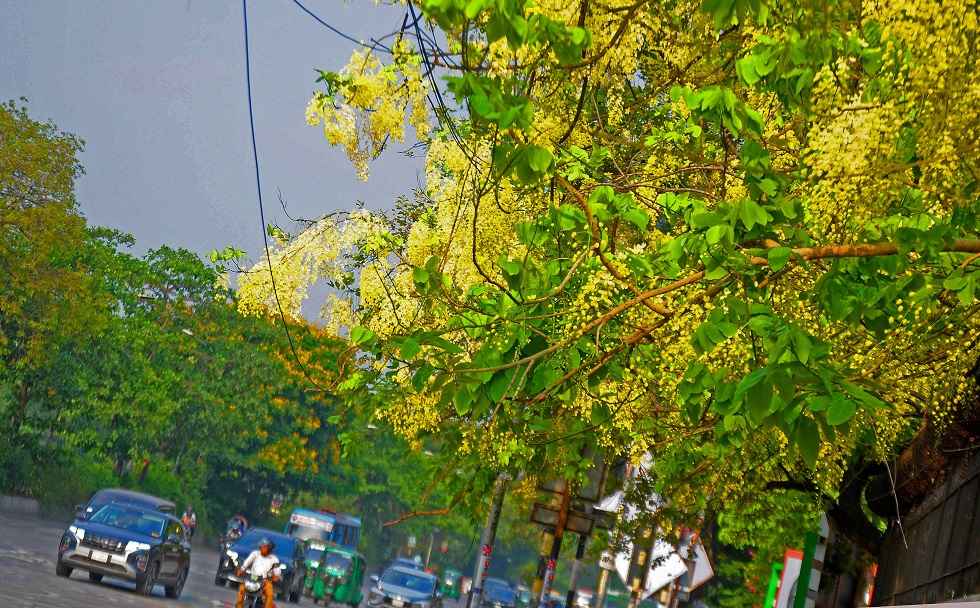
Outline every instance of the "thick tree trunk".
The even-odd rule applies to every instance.
[[[952,468],[961,455],[973,448],[980,442],[980,399],[975,399],[973,405],[963,418],[950,424],[940,436],[935,425],[928,420],[886,472],[869,483],[866,492],[866,500],[869,508],[876,514],[892,519],[899,515],[905,515],[925,498],[947,478]]]

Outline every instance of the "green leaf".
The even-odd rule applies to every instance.
[[[495,373],[488,387],[488,395],[493,403],[499,403],[504,397],[508,387],[511,387],[511,383],[514,373],[514,369],[500,371]]]
[[[453,399],[454,407],[458,415],[464,415],[470,411],[472,400],[472,395],[465,385],[456,390]],[[449,388],[451,384],[446,387]]]
[[[748,85],[753,85],[760,80],[760,76],[757,72],[756,67],[756,57],[751,55],[741,59],[736,62],[736,71],[739,77]]]
[[[622,217],[639,228],[641,230],[646,230],[650,220],[649,214],[645,211],[641,209],[632,208],[622,212]]]
[[[975,292],[976,282],[973,276],[969,276],[967,285],[964,288],[958,291],[957,295],[962,305],[967,306],[973,302]]]
[[[401,349],[401,356],[402,360],[407,361],[411,360],[421,352],[418,342],[412,338],[406,338],[402,344]]]
[[[747,388],[745,392],[745,402],[747,408],[755,420],[759,422],[765,419],[772,404],[774,392],[772,383],[768,379],[764,378],[757,383]]]
[[[424,387],[429,378],[433,375],[435,369],[430,363],[423,363],[415,373],[412,379],[412,386],[417,391],[421,391]]]
[[[829,408],[827,412],[827,420],[828,424],[836,426],[844,423],[852,418],[856,410],[856,405],[852,400],[848,399],[842,395],[838,395]]]
[[[553,154],[548,150],[539,146],[533,146],[528,149],[528,161],[531,168],[538,172],[543,173],[549,169],[553,161]]]
[[[794,337],[794,342],[796,349],[796,354],[799,361],[805,364],[809,361],[811,347],[811,343],[808,336],[804,332],[799,332]]]
[[[413,279],[415,283],[419,284],[423,284],[427,282],[429,278],[429,272],[423,268],[417,267],[413,269]]]
[[[374,332],[361,326],[356,326],[350,330],[350,339],[353,343],[364,346],[371,343],[375,340],[375,336]]]
[[[717,225],[710,227],[706,234],[706,241],[710,244],[715,244],[720,242],[728,233],[729,227],[725,225]]]
[[[778,271],[789,261],[792,251],[792,249],[788,247],[776,247],[768,250],[768,256],[769,264],[773,271]]]
[[[817,424],[813,419],[806,417],[801,417],[798,422],[796,432],[796,444],[800,455],[807,466],[811,469],[815,468],[819,454],[820,438],[819,429]]]

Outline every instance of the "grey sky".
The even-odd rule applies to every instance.
[[[245,250],[252,261],[261,255],[262,239],[249,126],[241,0],[0,0],[0,100],[29,98],[28,111],[35,120],[50,121],[87,141],[81,160],[87,174],[76,184],[80,207],[90,224],[118,228],[137,237],[136,254],[164,244],[203,253],[232,244]],[[290,0],[248,0],[249,38],[256,134],[267,222],[289,226],[277,200],[280,189],[292,216],[315,217],[332,210],[352,208],[359,198],[374,209],[389,207],[397,194],[411,192],[421,161],[395,153],[408,147],[395,143],[372,167],[371,183],[361,183],[343,151],[329,147],[320,129],[305,125],[305,107],[317,86],[315,69],[340,69],[355,47],[314,20]],[[376,6],[368,0],[353,1],[346,8],[342,0],[299,0],[320,18],[358,39],[384,36],[401,26],[405,7]]]

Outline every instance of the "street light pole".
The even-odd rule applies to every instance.
[[[430,542],[429,542],[426,556],[425,565],[426,570],[428,570],[429,566],[434,539],[435,533],[439,532],[439,528],[434,528],[430,533]]]

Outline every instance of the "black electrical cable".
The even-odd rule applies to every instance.
[[[246,69],[247,92],[252,145],[261,222],[264,246],[270,274],[274,296],[288,341],[294,357],[306,378],[320,391],[327,392],[311,378],[306,368],[298,356],[282,307],[278,294],[269,247],[261,188],[260,175],[254,124],[254,118],[250,76],[250,65],[248,35],[247,0],[242,0],[243,11]]]
[[[329,29],[341,37],[358,45],[375,50],[381,50],[391,54],[391,50],[384,46],[376,42],[372,45],[367,44],[348,35],[326,22],[316,15],[297,0],[292,0],[295,4],[321,24]]]

